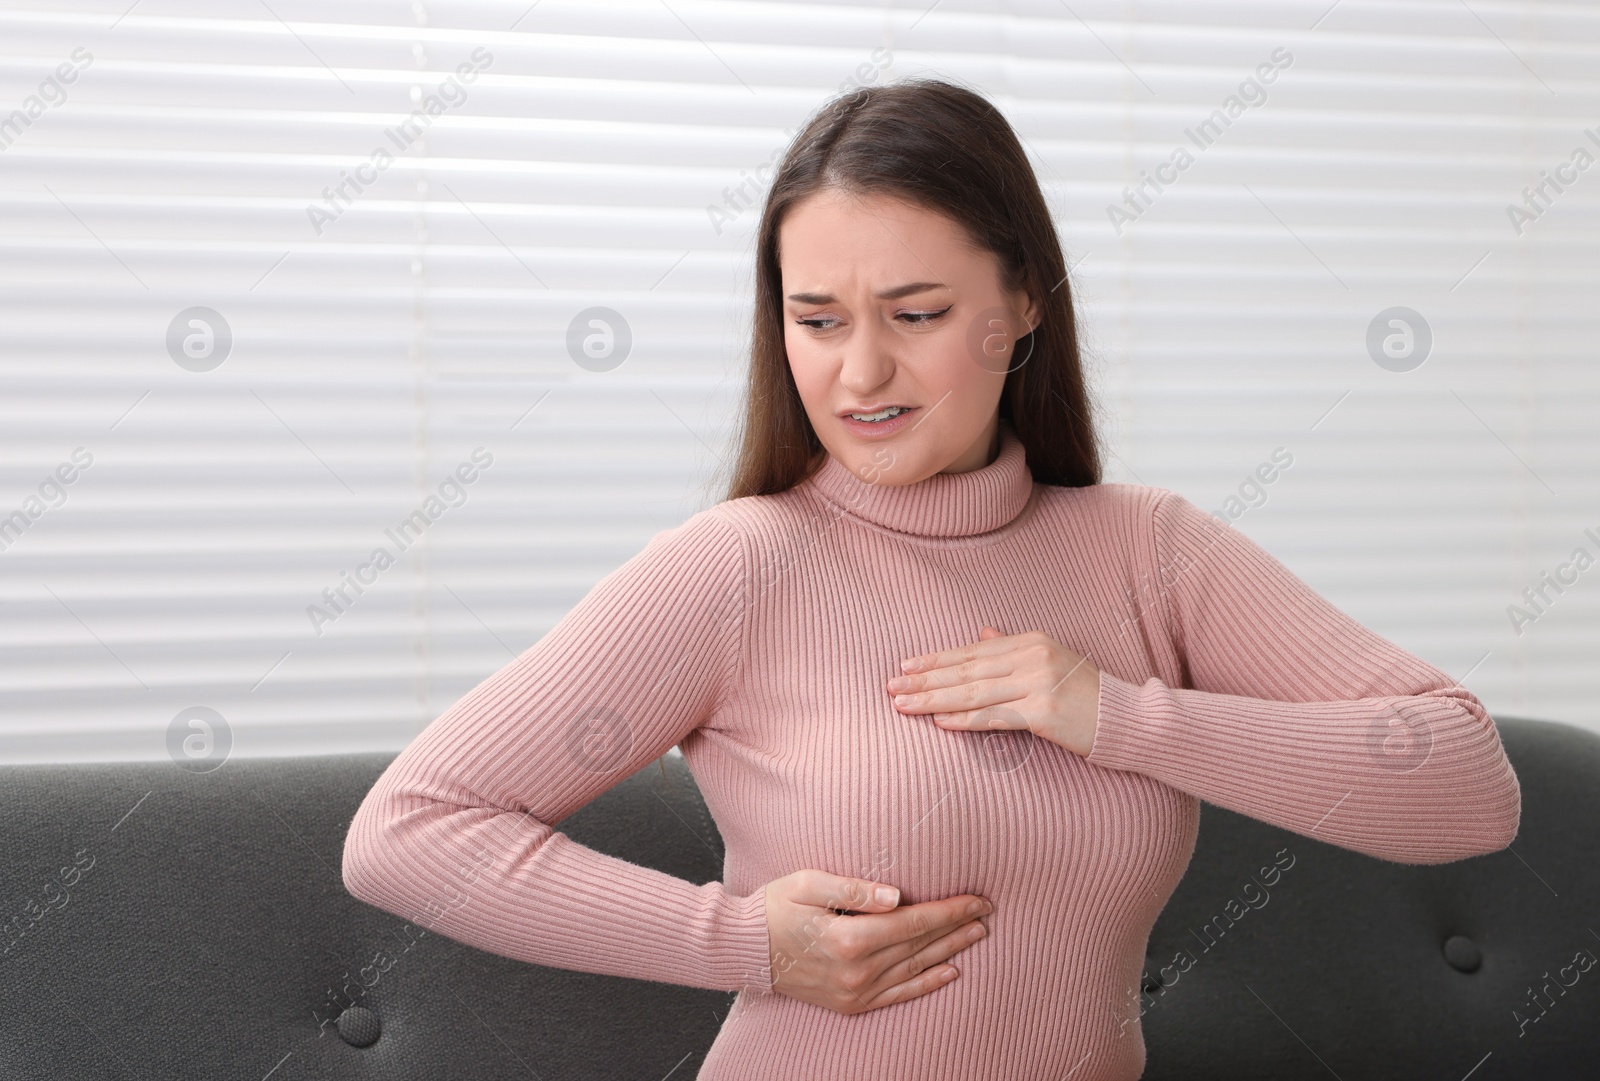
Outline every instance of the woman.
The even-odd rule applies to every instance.
[[[760,228],[752,363],[742,447],[728,499],[663,532],[599,584],[540,641],[441,715],[391,764],[355,815],[343,859],[353,894],[485,950],[545,965],[741,992],[699,1074],[700,1079],[1133,1079],[1146,1061],[1134,1000],[1150,929],[1193,855],[1201,799],[1327,842],[1405,864],[1446,862],[1505,848],[1519,828],[1520,791],[1491,721],[1473,694],[1341,613],[1250,540],[1168,490],[1102,482],[1062,256],[1041,191],[1010,126],[982,97],[941,81],[868,88],[829,103],[796,138],[770,188]],[[677,744],[727,842],[724,881],[696,885],[580,847],[550,826]]]

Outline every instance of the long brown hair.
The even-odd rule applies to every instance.
[[[1066,265],[1050,213],[1031,166],[1012,127],[990,102],[974,91],[939,79],[919,78],[854,90],[824,103],[796,136],[786,152],[768,191],[758,230],[752,346],[737,457],[725,499],[784,491],[806,479],[823,461],[825,452],[805,412],[789,366],[784,340],[778,237],[784,215],[799,200],[829,187],[858,195],[890,195],[943,214],[963,226],[978,247],[997,255],[1006,291],[1026,290],[1039,305],[1040,325],[1016,341],[998,408],[1024,445],[1032,477],[1038,482],[1076,488],[1101,482],[1100,451],[1082,371]]]

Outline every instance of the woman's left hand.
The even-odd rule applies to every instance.
[[[906,674],[893,677],[886,685],[896,709],[907,715],[931,714],[936,725],[952,730],[1026,729],[1084,757],[1092,750],[1097,720],[1100,677],[1098,668],[1085,657],[1038,630],[1009,636],[985,624],[977,644],[910,658],[901,665]]]

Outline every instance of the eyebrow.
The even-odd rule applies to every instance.
[[[876,298],[882,300],[893,300],[929,290],[947,288],[943,283],[927,282],[911,282],[877,293]],[[789,300],[804,304],[824,304],[836,302],[836,298],[827,293],[797,293],[789,295]]]

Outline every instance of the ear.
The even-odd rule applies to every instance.
[[[1020,338],[1038,328],[1042,320],[1042,312],[1039,305],[1035,302],[1031,294],[1025,290],[1014,295],[1013,300],[1014,309],[1021,313],[1022,325],[1029,328],[1016,336]]]

